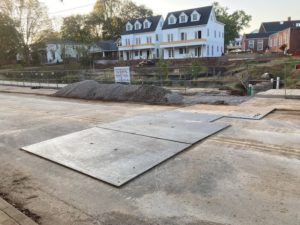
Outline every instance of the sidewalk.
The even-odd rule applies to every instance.
[[[11,205],[1,198],[0,199],[0,225],[38,225],[29,218],[23,214]]]
[[[265,92],[261,92],[256,95],[256,97],[269,98],[284,98],[286,97],[292,99],[300,99],[300,89],[286,89],[288,90],[282,89],[272,89]]]

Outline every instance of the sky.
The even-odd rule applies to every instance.
[[[281,21],[286,20],[289,16],[296,20],[300,20],[300,0],[226,0],[134,0],[135,3],[145,5],[153,10],[155,14],[166,16],[168,12],[211,5],[213,1],[218,1],[223,6],[229,7],[230,11],[239,10],[244,10],[253,17],[249,27],[245,29],[242,33],[248,33],[259,28],[261,22],[276,21]],[[39,0],[45,3],[49,10],[50,17],[58,18],[74,14],[86,14],[91,11],[96,0],[63,0],[63,4],[60,0]]]

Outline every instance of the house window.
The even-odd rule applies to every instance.
[[[128,24],[126,30],[129,31],[131,30],[131,26],[132,25]]]
[[[151,44],[152,42],[152,37],[147,37],[147,44]]]
[[[175,20],[174,16],[170,16],[169,19],[169,24],[175,24]]]
[[[140,56],[144,55],[143,54],[143,51],[141,49],[140,51]]]
[[[282,36],[280,36],[279,39],[279,46],[283,45],[282,44]]]
[[[263,40],[258,40],[257,43],[257,49],[258,51],[262,51],[263,50],[263,46],[264,42]]]
[[[250,49],[254,49],[254,40],[249,40],[248,43],[248,48]]]
[[[179,54],[187,54],[187,49],[185,48],[179,48]]]
[[[275,48],[278,44],[278,39],[276,38],[274,38],[274,43],[273,44]]]
[[[214,56],[214,46],[211,47],[211,53],[212,51],[211,55]]]
[[[145,29],[149,28],[149,24],[146,20],[144,23],[144,27]]]
[[[210,34],[210,30],[208,29],[207,29],[207,36],[208,38]]]
[[[221,38],[221,32],[219,30],[219,38]]]
[[[195,55],[196,57],[200,57],[201,55],[201,47],[197,47],[199,48],[195,48]]]
[[[168,42],[173,42],[173,34],[168,34]]]
[[[141,39],[140,38],[136,38],[136,45],[142,44],[141,43]]]
[[[214,34],[215,39],[217,36],[217,31],[215,29]]]
[[[159,36],[160,35],[156,34],[156,41],[159,41]]]
[[[296,27],[300,27],[300,23],[296,23]]]
[[[173,49],[169,49],[168,52],[169,58],[173,58],[174,56],[174,50]]]
[[[207,47],[207,58],[209,55],[209,44]]]
[[[140,29],[140,24],[138,23],[135,24],[135,29],[138,30]]]
[[[186,23],[186,16],[185,15],[181,15],[180,18],[180,23]]]
[[[157,48],[156,53],[157,58],[161,57],[159,55],[159,48],[158,50]]]
[[[195,31],[195,39],[201,39],[202,37],[202,32],[201,31],[197,31],[196,33]]]
[[[217,46],[217,52],[219,52],[219,46]]]
[[[192,22],[197,21],[199,21],[199,15],[195,12],[194,12],[191,17]]]
[[[181,35],[181,40],[187,40],[187,33],[182,32]]]
[[[139,51],[135,51],[135,55],[136,57],[139,56]]]

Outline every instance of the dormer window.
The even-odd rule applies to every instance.
[[[187,21],[187,17],[185,13],[181,13],[179,19],[180,19],[180,23],[186,23]]]
[[[171,24],[175,24],[176,23],[176,19],[174,15],[170,15],[172,16],[169,16],[168,22],[171,26]]]
[[[136,21],[134,25],[134,29],[136,30],[140,30],[141,29],[141,25],[139,21]]]
[[[151,24],[151,22],[150,22],[146,19],[144,22],[144,29],[146,29],[150,28]]]
[[[127,23],[126,28],[127,31],[131,31],[132,29],[132,25],[129,23]]]
[[[149,28],[149,24],[146,20],[144,23],[144,27],[145,29]]]
[[[191,21],[193,22],[201,20],[200,19],[200,14],[195,10],[191,15]]]

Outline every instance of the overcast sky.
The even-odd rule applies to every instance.
[[[221,5],[226,6],[232,11],[235,10],[240,9],[244,10],[253,17],[249,28],[245,29],[245,32],[249,32],[259,28],[260,23],[263,21],[279,21],[286,20],[290,15],[295,20],[300,20],[300,0],[217,0]],[[138,4],[143,4],[152,9],[155,14],[160,14],[166,16],[167,12],[211,5],[214,0],[133,0]],[[73,14],[84,14],[90,12],[96,0],[64,0],[62,4],[60,0],[40,0],[47,5],[51,17],[61,17]]]

